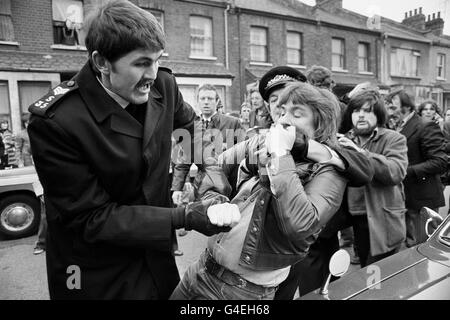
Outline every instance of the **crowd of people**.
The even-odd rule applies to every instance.
[[[436,210],[445,205],[441,176],[448,175],[448,141],[450,115],[443,118],[436,103],[430,100],[416,108],[413,97],[403,89],[384,95],[371,83],[361,83],[340,98],[332,92],[336,84],[331,71],[322,66],[313,66],[304,73],[287,65],[271,68],[248,92],[237,117],[225,113],[232,108],[223,104],[215,87],[207,83],[198,88],[196,107],[185,103],[170,70],[159,66],[159,60],[164,51],[165,37],[160,25],[150,13],[126,1],[114,0],[105,4],[87,19],[86,45],[90,59],[75,78],[59,85],[66,92],[55,100],[52,92],[30,107],[31,119],[28,129],[36,169],[44,189],[47,220],[47,270],[50,298],[59,299],[292,299],[298,289],[301,296],[321,286],[328,274],[328,262],[340,245],[339,236],[345,230],[352,230],[355,255],[362,267],[425,241],[425,221],[418,211],[425,206]],[[208,237],[207,248],[180,280],[174,256],[182,254],[177,245],[176,232],[194,230]],[[67,286],[67,267],[77,264],[81,271],[81,284],[75,288]],[[43,100],[52,102],[42,107]]]
[[[0,120],[0,170],[15,168],[26,166],[32,166],[33,164],[31,154],[30,142],[28,137],[27,128],[29,120],[29,114],[22,115],[22,127],[21,131],[14,135],[9,126],[9,121],[5,119]]]

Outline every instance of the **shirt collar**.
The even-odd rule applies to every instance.
[[[416,111],[413,111],[401,121],[400,128],[403,128],[410,119],[414,116],[415,112]]]
[[[207,117],[202,114],[201,115],[202,120],[211,121],[211,120],[217,113],[218,112],[214,112],[210,117]]]
[[[106,88],[98,77],[95,78],[99,81],[99,82],[103,88],[104,88],[108,95],[112,98],[124,109],[131,103],[127,101],[117,94]]]

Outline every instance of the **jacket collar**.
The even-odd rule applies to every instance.
[[[163,107],[161,94],[154,85],[151,88],[147,105],[144,127],[119,105],[104,89],[98,81],[89,62],[87,62],[79,73],[75,79],[78,85],[82,97],[88,108],[97,122],[100,123],[111,116],[111,129],[116,132],[138,138],[143,138],[143,146],[147,145],[154,131],[162,113]]]
[[[417,124],[421,122],[422,120],[420,116],[416,113],[406,122],[406,123],[399,133],[401,133],[408,138],[416,131]]]

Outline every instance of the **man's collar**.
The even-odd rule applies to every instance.
[[[203,114],[201,114],[201,118],[202,120],[211,121],[213,117],[218,113],[216,112],[215,112],[209,117],[207,117]]]
[[[97,77],[96,78],[107,93],[110,97],[114,99],[121,107],[125,109],[130,103],[117,94],[105,87],[101,80]]]

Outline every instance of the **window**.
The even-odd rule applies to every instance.
[[[446,55],[444,54],[437,54],[437,77],[442,79],[445,78],[445,71]]]
[[[14,41],[14,31],[11,14],[11,0],[5,0],[0,2],[0,41]]]
[[[8,120],[8,121],[11,126],[10,111],[9,93],[8,86],[8,82],[4,81],[0,81],[0,120],[4,120],[4,119]]]
[[[393,48],[391,52],[391,76],[408,77],[418,77],[418,68],[419,64],[420,52],[408,49]]]
[[[164,31],[164,13],[162,11],[154,10],[149,10],[153,15],[161,26]]]
[[[213,57],[212,28],[212,19],[204,17],[194,16],[190,16],[190,24],[191,50],[190,52],[191,56],[204,57]]]
[[[250,32],[250,60],[256,62],[268,62],[267,38],[267,29],[260,27],[251,27]]]
[[[358,46],[358,71],[361,72],[368,72],[370,71],[369,66],[369,44],[365,43],[359,43]]]
[[[81,31],[84,17],[83,14],[83,2],[79,0],[52,0],[53,24],[54,43],[57,44],[73,46],[78,45],[84,45],[84,36]]]
[[[51,83],[47,81],[33,82],[35,81],[18,81],[19,92],[19,96],[21,109],[22,114],[28,113],[28,107],[42,97],[47,94],[51,87]]]
[[[303,64],[302,57],[302,35],[301,33],[288,31],[286,40],[287,46],[287,63],[293,65],[301,65]]]
[[[343,39],[333,38],[332,41],[332,68],[341,70],[345,69],[345,43]]]

